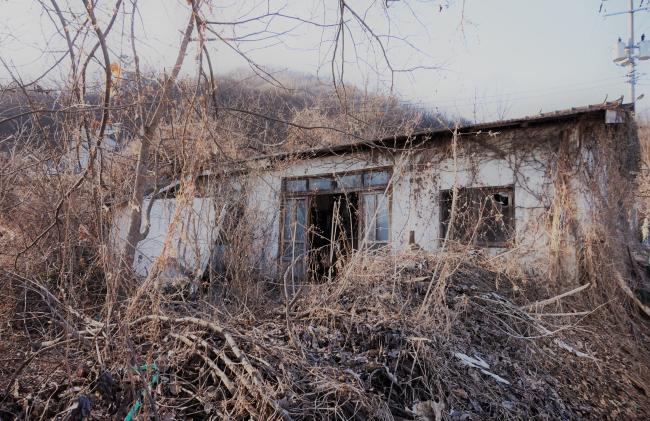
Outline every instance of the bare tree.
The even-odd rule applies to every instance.
[[[42,115],[65,116],[74,133],[68,131],[69,138],[77,137],[77,151],[82,138],[87,142],[88,164],[72,184],[57,200],[53,217],[49,224],[25,246],[16,259],[47,236],[59,223],[59,214],[72,194],[88,181],[96,181],[98,185],[89,185],[97,199],[97,213],[101,214],[104,194],[101,188],[103,181],[102,146],[108,125],[130,120],[130,131],[138,147],[129,202],[129,226],[124,247],[120,252],[120,266],[124,269],[132,267],[137,244],[148,235],[150,218],[143,208],[145,193],[151,184],[152,157],[158,153],[155,145],[160,127],[170,125],[178,98],[172,98],[180,89],[179,76],[190,49],[196,53],[197,74],[192,104],[180,112],[187,117],[202,116],[204,128],[209,106],[201,108],[198,104],[211,104],[210,119],[218,123],[225,118],[242,120],[261,119],[266,134],[270,125],[278,125],[322,137],[322,133],[330,131],[340,138],[362,139],[364,135],[359,129],[360,125],[370,126],[380,121],[354,108],[355,95],[346,85],[346,67],[353,63],[366,63],[369,56],[375,57],[374,73],[387,75],[390,88],[394,85],[395,74],[434,66],[402,67],[393,63],[390,50],[397,46],[419,51],[407,38],[400,37],[391,24],[391,14],[397,5],[370,0],[364,9],[345,0],[322,2],[322,13],[298,14],[282,3],[251,1],[244,15],[222,10],[239,16],[235,20],[219,19],[220,9],[208,0],[186,0],[187,24],[182,31],[173,66],[169,72],[153,80],[143,74],[138,41],[144,28],[139,28],[139,2],[118,0],[113,3],[83,0],[81,10],[76,2],[57,0],[37,0],[55,27],[65,46],[65,54],[46,72],[31,82],[24,82],[8,62],[2,61],[29,105],[27,113],[7,117],[0,123],[9,122],[24,115],[31,116],[35,126],[41,126]],[[343,114],[350,122],[343,123],[325,118],[323,123],[311,121],[308,115],[290,118],[245,103],[236,106],[219,103],[213,46],[224,48],[243,61],[257,78],[279,89],[289,90],[274,72],[255,59],[255,51],[284,42],[297,33],[318,33],[331,71],[329,76]],[[32,95],[26,90],[63,65],[66,55],[69,59],[69,84],[60,92],[66,95],[65,110],[60,100],[53,102],[51,109],[45,109],[32,101]],[[124,60],[124,56],[116,57],[117,46],[126,42],[130,45],[131,69],[127,78],[112,72]],[[87,82],[90,70],[98,68],[103,75],[101,84],[89,91]],[[113,99],[121,85],[128,85],[129,93]],[[408,2],[403,2],[402,11],[413,13]],[[113,29],[116,24],[122,28],[119,36]],[[196,49],[190,48],[195,41]]]
[[[139,57],[136,49],[134,23],[138,0],[134,0],[131,21],[131,42],[134,61],[138,104],[137,111],[140,124],[137,134],[140,143],[136,167],[133,193],[129,203],[130,209],[129,228],[124,249],[122,253],[122,261],[130,267],[133,261],[135,250],[138,242],[147,237],[148,228],[141,233],[142,209],[150,157],[150,149],[153,138],[161,120],[170,91],[177,78],[183,63],[195,24],[201,22],[198,16],[201,0],[191,1],[191,8],[187,25],[185,29],[176,60],[171,72],[165,79],[153,111],[150,116],[146,114],[143,102],[142,79],[139,63]]]

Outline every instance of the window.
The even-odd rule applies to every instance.
[[[282,200],[280,222],[279,258],[281,267],[285,270],[293,263],[292,277],[300,279],[333,273],[335,259],[359,247],[377,248],[389,244],[390,215],[389,184],[392,172],[389,168],[376,168],[370,170],[323,174],[284,179],[282,185]]]
[[[390,181],[391,171],[386,169],[361,172],[343,173],[339,174],[314,176],[302,178],[289,178],[283,180],[283,191],[292,195],[306,195],[312,193],[324,193],[352,191],[366,189],[381,189],[386,187]]]
[[[388,197],[382,192],[363,193],[363,203],[364,239],[370,248],[376,248],[387,244],[389,239],[389,224]]]
[[[362,187],[362,178],[361,174],[354,174],[350,175],[343,175],[336,178],[336,182],[339,189],[358,189]]]
[[[288,180],[285,180],[285,190],[289,192],[303,192],[307,190],[307,180],[305,179],[290,180],[292,179]]]
[[[283,229],[281,234],[281,259],[284,264],[293,264],[293,275],[298,278],[303,277],[304,269],[303,259],[306,252],[306,198],[292,198],[285,201],[282,211],[282,225]]]
[[[385,185],[389,182],[390,175],[388,171],[377,171],[364,174],[364,184],[367,186],[378,186]]]
[[[459,189],[454,214],[454,219],[451,228],[450,239],[463,243],[489,247],[504,247],[512,238],[514,231],[514,194],[512,186],[507,187],[485,188],[467,188]],[[441,236],[445,237],[450,224],[452,210],[453,190],[446,190],[441,192]]]
[[[325,191],[332,190],[334,185],[334,180],[330,177],[315,177],[310,179],[309,180],[309,189],[315,191]]]

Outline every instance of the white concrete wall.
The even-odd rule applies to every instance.
[[[253,258],[253,265],[261,274],[272,277],[277,275],[279,240],[281,192],[282,178],[287,177],[337,173],[355,170],[392,166],[394,173],[391,188],[391,244],[394,250],[408,246],[409,231],[414,231],[416,243],[427,250],[436,250],[440,244],[439,190],[450,189],[457,183],[458,187],[481,187],[514,185],[516,244],[519,249],[536,250],[542,246],[545,240],[545,229],[540,222],[540,217],[550,203],[551,183],[547,175],[547,156],[542,150],[530,152],[532,159],[522,160],[514,154],[499,158],[484,156],[459,156],[455,168],[453,159],[447,158],[434,165],[429,165],[418,155],[406,157],[365,152],[297,161],[279,169],[261,171],[248,179],[248,214],[250,219],[255,221],[254,239],[256,243],[253,249],[261,252]],[[527,259],[545,258],[544,252],[529,254]],[[504,250],[489,250],[493,253]]]
[[[209,261],[211,251],[215,241],[216,227],[215,207],[212,200],[208,198],[194,198],[191,207],[182,210],[179,221],[171,236],[169,250],[170,264],[174,262],[175,269],[179,269],[177,263],[188,272],[196,275],[202,273]],[[176,206],[176,199],[156,199],[151,210],[151,227],[147,238],[138,243],[134,263],[134,269],[137,274],[144,277],[148,274],[154,259],[160,255],[167,237]],[[126,238],[128,227],[129,209],[125,206],[115,212],[111,234],[114,250],[121,250]],[[143,209],[147,208],[150,199],[145,199]],[[144,230],[145,214],[142,222]]]
[[[439,196],[441,190],[451,189],[455,184],[459,187],[479,187],[514,186],[515,220],[515,246],[521,256],[531,262],[547,257],[544,247],[548,230],[541,217],[551,203],[552,185],[548,175],[552,160],[549,150],[541,141],[539,147],[502,154],[489,153],[489,149],[461,149],[455,163],[449,152],[435,146],[414,154],[393,154],[376,151],[323,157],[276,164],[269,169],[261,168],[242,178],[241,182],[247,201],[244,217],[250,232],[250,263],[254,272],[265,277],[277,277],[282,178],[341,173],[358,170],[392,167],[393,177],[390,187],[391,246],[395,251],[407,247],[410,231],[414,231],[416,244],[431,252],[441,245]],[[215,241],[218,223],[213,199],[195,198],[191,209],[183,210],[181,222],[173,234],[169,255],[189,271],[199,274],[206,268]],[[174,199],[158,199],[152,209],[152,224],[149,236],[138,244],[134,268],[139,275],[146,276],[153,261],[161,252],[176,203]],[[123,244],[127,226],[126,209],[116,213],[114,224],[114,236]],[[501,138],[486,137],[482,142],[497,149]],[[487,249],[491,253],[499,253],[504,249]],[[261,161],[260,166],[269,164]]]
[[[470,135],[460,140],[457,161],[452,160],[448,142],[442,141],[418,152],[393,153],[379,150],[275,163],[258,161],[258,167],[237,180],[235,192],[244,191],[246,202],[244,214],[250,248],[240,256],[247,255],[254,273],[268,277],[277,277],[282,178],[343,173],[358,170],[391,167],[394,175],[390,185],[391,245],[395,251],[408,246],[409,232],[414,231],[416,243],[426,250],[434,251],[441,245],[439,191],[459,187],[483,187],[514,186],[515,222],[514,248],[506,252],[517,256],[526,264],[549,259],[548,241],[550,229],[548,221],[544,217],[553,200],[553,183],[551,178],[559,156],[563,154],[560,143],[571,152],[571,163],[577,170],[592,165],[593,157],[582,149],[579,132],[573,122],[540,129],[519,129],[506,131],[502,134],[491,133],[478,136]],[[213,200],[196,198],[191,209],[184,211],[179,229],[173,233],[171,253],[186,268],[197,273],[204,269],[209,259],[218,224]],[[176,201],[167,199],[154,204],[151,234],[138,245],[135,268],[139,275],[146,275],[153,259],[161,252]],[[583,189],[575,174],[569,174],[569,187],[572,191],[578,216],[587,218],[595,199],[587,193],[579,194]],[[113,230],[118,242],[123,240],[126,229],[126,210],[117,212]],[[492,254],[507,251],[502,249],[487,249]],[[216,195],[223,201],[230,197],[225,193]],[[580,151],[582,159],[574,160],[575,151]],[[562,133],[570,135],[561,139]]]
[[[455,162],[450,158],[431,168],[418,167],[408,172],[395,189],[396,198],[393,205],[393,235],[401,239],[398,245],[405,245],[408,240],[409,231],[415,231],[416,243],[428,250],[435,250],[441,244],[439,195],[441,190],[448,190],[456,186],[460,188],[514,186],[515,222],[515,239],[519,246],[526,242],[529,246],[543,234],[539,229],[539,218],[549,204],[550,180],[546,174],[547,168],[539,163],[521,163],[514,155],[498,158],[486,156],[471,160],[461,154]],[[545,157],[539,156],[530,161],[543,161]]]

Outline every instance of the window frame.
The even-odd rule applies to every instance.
[[[506,248],[512,245],[516,231],[516,208],[515,185],[510,183],[510,185],[492,186],[484,186],[458,187],[459,193],[464,192],[481,192],[480,196],[484,201],[487,196],[501,193],[505,191],[509,193],[509,198],[510,204],[508,205],[509,213],[503,217],[507,217],[509,222],[507,228],[511,231],[505,235],[503,241],[493,241],[484,239],[477,235],[473,238],[472,243],[474,246],[488,248]],[[445,239],[448,226],[447,215],[451,212],[446,210],[446,200],[445,196],[452,192],[454,189],[441,189],[438,196],[439,204],[439,218],[440,238]],[[476,231],[481,232],[480,225]]]
[[[310,218],[311,198],[322,195],[357,193],[359,197],[359,215],[357,227],[360,245],[365,238],[365,225],[363,197],[363,193],[383,193],[386,197],[388,224],[388,238],[386,242],[378,242],[367,240],[364,249],[376,248],[375,244],[382,246],[390,245],[392,238],[392,188],[393,166],[381,166],[347,171],[332,172],[286,177],[282,178],[280,200],[278,247],[277,257],[280,268],[286,269],[288,261],[284,259],[284,214],[287,201],[297,199],[305,199],[306,212],[305,219],[305,232],[307,236],[311,222]],[[314,190],[310,189],[309,179],[332,178],[334,188],[327,190]],[[360,175],[362,184],[358,187],[339,187],[337,179],[341,176]],[[387,180],[386,184],[366,185],[364,175],[377,172],[387,172]],[[305,191],[292,191],[287,189],[287,182],[303,180],[307,180]],[[305,255],[307,255],[309,243],[306,237],[305,242]]]
[[[360,223],[359,232],[362,234],[361,243],[364,244],[366,249],[375,249],[390,245],[392,236],[391,234],[392,228],[392,194],[387,190],[385,189],[381,191],[374,190],[368,191],[359,191],[360,201]],[[376,218],[372,224],[374,232],[372,238],[369,237],[367,231],[368,228],[366,216],[366,196],[370,195],[373,195],[374,209],[373,216],[375,215],[377,208],[377,199],[382,196],[386,198],[383,206],[386,206],[387,228],[387,236],[386,240],[377,240],[376,237],[377,233]]]
[[[381,191],[391,190],[391,181],[393,173],[392,166],[383,166],[370,168],[346,171],[332,172],[286,177],[282,178],[281,194],[283,198],[291,196],[305,196],[325,194],[333,194],[351,192],[362,192],[376,190],[383,190]],[[374,173],[377,172],[388,172],[388,179],[387,183],[370,186],[365,185],[363,175],[366,173]],[[344,187],[342,188],[338,186],[337,178],[349,175],[361,175],[362,183],[360,187]],[[331,189],[310,189],[309,179],[321,179],[323,178],[330,178],[333,180],[335,187]],[[306,190],[302,191],[291,191],[287,189],[287,182],[294,181],[298,181],[303,180],[307,180]]]
[[[279,241],[278,246],[278,259],[281,268],[286,269],[290,264],[294,264],[294,269],[298,260],[302,260],[302,272],[306,272],[305,260],[307,256],[308,234],[308,229],[310,222],[309,214],[308,210],[310,205],[309,197],[305,196],[299,197],[292,196],[282,200],[280,207],[280,229],[278,237]],[[303,239],[299,242],[293,242],[293,239],[285,240],[285,224],[284,222],[287,209],[287,201],[304,201],[304,207],[305,217]],[[294,250],[294,255],[290,259],[285,258],[284,249],[288,242]],[[295,254],[295,244],[302,244],[302,256]],[[293,221],[297,222],[298,207],[296,206],[290,218]],[[303,273],[295,278],[301,278],[307,273]]]

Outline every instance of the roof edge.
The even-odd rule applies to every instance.
[[[608,110],[619,110],[629,113],[634,111],[634,103],[623,104],[619,101],[615,101],[581,107],[577,107],[525,117],[459,126],[428,130],[408,134],[391,136],[373,140],[367,140],[339,145],[315,148],[292,152],[283,152],[265,155],[246,160],[250,162],[264,160],[281,161],[293,158],[311,159],[326,156],[332,156],[344,153],[358,152],[373,149],[396,149],[410,141],[416,140],[425,141],[441,135],[452,135],[456,131],[461,134],[475,133],[517,128],[550,123],[550,122],[576,119],[585,115],[602,113]]]

